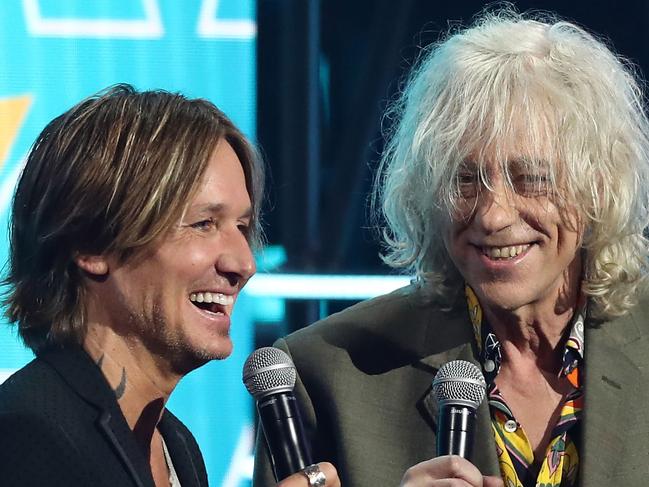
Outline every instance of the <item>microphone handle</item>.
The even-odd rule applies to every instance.
[[[467,459],[471,458],[473,445],[476,414],[476,410],[464,405],[458,405],[448,404],[440,407],[438,419],[437,444],[437,453],[439,456],[444,455],[458,455]]]
[[[302,470],[313,463],[309,446],[304,431],[296,398],[292,392],[283,392],[264,397],[257,402],[257,407],[260,419],[273,464],[276,481],[278,482],[295,473]]]

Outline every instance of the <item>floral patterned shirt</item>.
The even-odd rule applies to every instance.
[[[487,320],[483,320],[482,309],[472,289],[466,285],[466,297],[483,371],[487,384],[487,393],[492,421],[492,425],[501,472],[506,487],[573,487],[577,485],[579,461],[578,446],[580,422],[583,405],[583,384],[582,380],[583,368],[585,299],[572,320],[570,334],[566,342],[560,375],[567,377],[574,389],[564,400],[558,422],[555,426],[543,460],[540,465],[535,465],[533,449],[522,427],[518,424],[495,382],[501,363],[501,345]]]

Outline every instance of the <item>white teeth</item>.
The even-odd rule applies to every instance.
[[[506,259],[514,257],[519,255],[525,251],[530,247],[530,244],[523,245],[514,246],[496,247],[483,247],[483,253],[490,258],[495,260],[500,259]]]
[[[199,292],[190,294],[190,301],[200,303],[204,302],[209,303],[214,303],[226,306],[234,304],[234,296],[230,295],[226,295],[221,293],[203,292]]]

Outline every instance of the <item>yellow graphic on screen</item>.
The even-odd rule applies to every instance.
[[[26,116],[32,101],[32,95],[24,95],[20,96],[5,98],[0,98],[0,167],[4,166],[10,151],[11,147]]]

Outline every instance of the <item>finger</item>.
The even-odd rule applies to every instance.
[[[402,482],[402,486],[415,487],[422,485],[431,485],[432,480],[454,479],[463,480],[470,486],[480,487],[482,484],[483,476],[477,468],[467,460],[458,456],[443,456],[422,462],[410,468],[405,474]]]
[[[336,469],[331,463],[326,462],[322,462],[317,464],[326,479],[325,487],[340,487],[341,485]],[[276,487],[309,487],[309,481],[303,472],[297,472],[278,483]]]
[[[485,476],[483,479],[483,487],[504,487],[504,483],[503,479],[499,477],[489,476]]]
[[[340,487],[341,483],[336,469],[331,463],[327,462],[320,462],[318,464],[321,470],[325,475],[327,480],[326,487]]]
[[[418,477],[420,478],[413,478],[406,482],[401,484],[401,487],[477,487],[461,479],[456,479],[450,478],[433,480],[429,478]]]
[[[462,479],[441,479],[439,480],[435,480],[430,483],[424,484],[427,487],[475,487]]]

